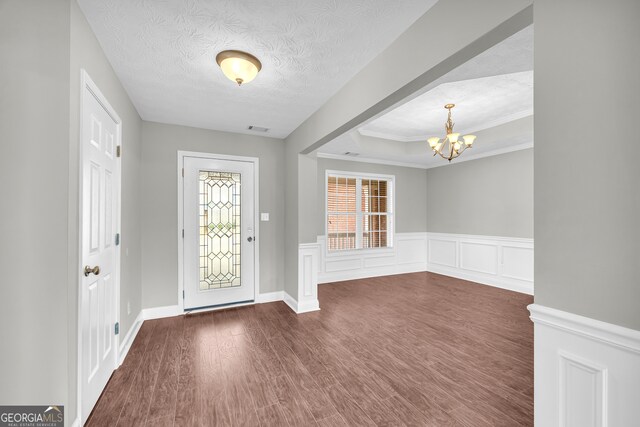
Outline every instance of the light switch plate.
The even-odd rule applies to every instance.
[[[269,221],[269,213],[261,213],[260,217],[261,221]]]

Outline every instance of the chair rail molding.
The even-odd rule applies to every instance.
[[[533,295],[534,285],[533,269],[534,265],[534,239],[441,233],[427,232],[427,267],[428,271],[505,289]]]
[[[640,417],[640,331],[635,330],[536,304],[528,305],[530,317],[534,323],[534,410],[535,426],[581,427],[585,426],[602,427],[626,426],[637,425]]]

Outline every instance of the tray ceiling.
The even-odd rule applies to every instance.
[[[475,133],[478,137],[473,149],[451,163],[533,147],[533,26],[529,26],[443,76],[396,106],[319,148],[317,154],[328,156],[411,165],[419,167],[432,167],[445,165],[441,158],[433,156],[426,143],[426,139],[431,136],[443,137],[447,112],[443,106],[448,103],[456,103],[452,113],[456,133]],[[345,152],[358,153],[356,157],[344,157]]]
[[[447,111],[443,106],[451,102],[457,105],[452,110],[453,121],[457,124],[454,129],[462,134],[473,133],[533,114],[533,71],[522,72],[444,83],[390,112],[360,129],[361,134],[402,141],[413,141],[424,140],[429,136],[443,137],[444,133],[444,123],[447,118]]]

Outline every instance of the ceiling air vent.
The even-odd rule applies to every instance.
[[[265,132],[269,131],[269,129],[264,127],[254,126],[248,126],[248,130],[265,133]]]
[[[354,157],[359,155],[359,153],[351,152],[348,151],[343,154],[347,156],[352,156]]]

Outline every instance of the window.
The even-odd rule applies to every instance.
[[[393,192],[394,176],[358,176],[343,172],[327,171],[326,177],[327,193],[327,250],[332,251],[362,249],[385,248],[392,247],[393,213]]]

